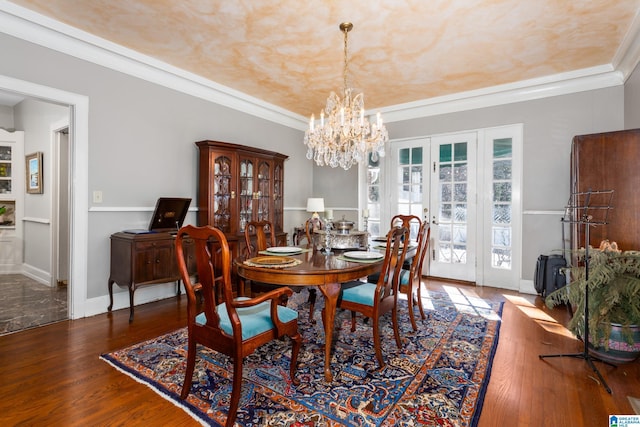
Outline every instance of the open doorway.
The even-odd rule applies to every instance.
[[[71,111],[69,107],[29,97],[25,97],[13,107],[15,128],[25,129],[24,134],[31,137],[31,146],[26,140],[23,144],[24,150],[38,152],[45,171],[40,179],[44,182],[44,189],[37,194],[28,194],[22,188],[21,213],[16,220],[22,227],[14,227],[20,231],[21,249],[20,262],[0,278],[2,293],[0,300],[0,334],[14,332],[70,318],[71,297],[70,286],[71,254],[71,153],[70,123]],[[15,164],[24,162],[23,156],[16,156]],[[15,176],[16,180],[24,181],[24,172]],[[60,118],[52,122],[51,118],[56,115]],[[9,127],[5,121],[0,127]]]

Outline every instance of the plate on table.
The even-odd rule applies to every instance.
[[[372,241],[379,242],[386,242],[387,240],[387,238],[383,236],[372,237]]]
[[[295,263],[297,262],[294,258],[283,256],[263,256],[261,257],[255,257],[248,260],[252,263],[257,265],[268,266],[280,266]]]
[[[292,246],[279,246],[277,247],[271,247],[266,249],[266,251],[270,253],[285,254],[298,254],[302,252],[302,249],[298,247]]]
[[[384,254],[378,252],[358,251],[350,251],[343,254],[344,257],[349,258],[363,260],[374,260],[384,258]]]

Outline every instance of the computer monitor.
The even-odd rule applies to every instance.
[[[192,198],[176,198],[162,197],[157,200],[154,212],[149,225],[148,230],[151,232],[177,232],[182,225],[186,216]]]

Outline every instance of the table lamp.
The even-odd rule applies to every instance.
[[[324,205],[324,199],[322,198],[308,198],[307,201],[307,206],[306,211],[309,212],[313,212],[312,217],[312,219],[319,219],[320,217],[318,213],[318,212],[322,212],[325,210]]]

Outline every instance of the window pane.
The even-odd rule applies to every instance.
[[[369,153],[368,156],[368,166],[378,168],[380,165],[380,159],[378,156],[377,160],[374,161],[372,158],[372,153]]]
[[[448,202],[452,200],[452,188],[451,184],[441,184],[441,202]]]
[[[467,217],[467,205],[465,204],[456,204],[454,213],[455,211],[454,221],[457,222],[462,223],[466,223]]]
[[[422,182],[422,166],[412,166],[411,169],[411,183],[416,184],[421,184]]]
[[[511,205],[495,204],[494,203],[492,211],[493,223],[496,224],[511,224]]]
[[[512,157],[512,138],[506,138],[504,139],[495,139],[493,142],[493,157],[497,158]]]
[[[492,248],[492,266],[496,268],[511,269],[511,249],[496,248]]]
[[[466,181],[467,179],[467,163],[456,163],[454,166],[454,180],[457,181]]]
[[[467,200],[467,184],[465,183],[458,183],[460,184],[455,184],[455,188],[454,201],[466,202]]]
[[[369,168],[367,172],[367,184],[370,185],[376,185],[380,183],[379,181],[380,169],[376,168]]]
[[[452,145],[450,144],[444,144],[440,146],[440,155],[439,162],[442,163],[451,162],[452,160]]]
[[[498,202],[511,202],[511,182],[494,182],[493,187],[494,194],[493,201]]]
[[[443,222],[450,222],[451,220],[451,213],[452,205],[447,203],[442,203],[440,209],[440,214],[439,216],[441,224]]]
[[[439,177],[440,181],[451,181],[452,168],[451,165],[440,165],[439,170]]]
[[[410,164],[410,153],[409,148],[404,148],[399,150],[399,164],[402,165],[406,165]]]
[[[467,145],[466,141],[461,143],[457,143],[455,144],[454,153],[454,160],[457,161],[466,161],[467,159]]]
[[[412,148],[412,156],[411,163],[415,165],[416,164],[422,164],[422,147],[416,147]]]
[[[499,161],[495,161],[493,165],[493,178],[496,180],[510,180],[512,177],[512,164],[511,160],[501,160]]]
[[[493,227],[492,231],[492,235],[493,245],[496,246],[511,247],[511,229],[508,227]]]
[[[441,243],[439,244],[438,257],[438,262],[449,263],[451,263],[451,244]]]
[[[369,188],[368,197],[368,201],[371,203],[378,203],[379,201],[379,189],[377,186],[373,186]]]

